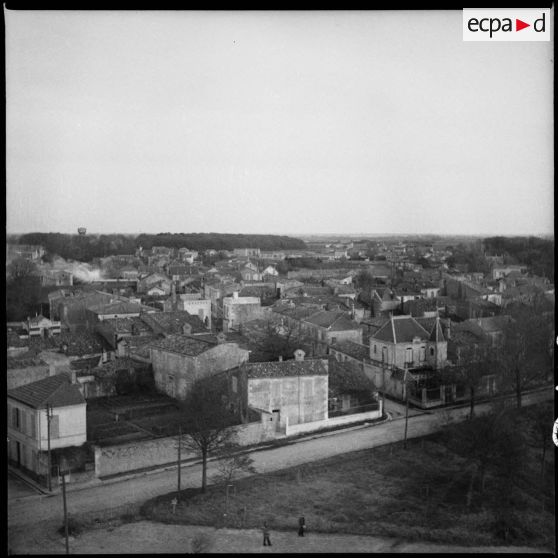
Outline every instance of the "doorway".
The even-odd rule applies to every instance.
[[[276,431],[279,430],[280,420],[280,410],[278,409],[274,409],[276,410],[272,410],[272,420],[274,424],[274,427]]]

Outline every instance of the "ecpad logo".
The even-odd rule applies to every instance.
[[[463,9],[463,41],[550,41],[550,9]]]

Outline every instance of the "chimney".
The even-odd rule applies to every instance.
[[[305,353],[303,350],[299,349],[298,349],[294,352],[295,360],[295,361],[300,362],[304,361]]]
[[[191,335],[192,333],[192,327],[189,323],[185,323],[182,327],[182,333],[185,335]]]
[[[278,358],[278,361],[281,362],[283,361],[283,357],[281,354]]]

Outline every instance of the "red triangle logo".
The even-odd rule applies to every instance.
[[[523,21],[519,19],[516,19],[516,31],[519,31],[525,28],[530,26],[530,24],[526,23]]]

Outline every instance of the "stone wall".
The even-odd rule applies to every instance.
[[[136,441],[103,447],[95,446],[95,476],[102,477],[134,471],[139,469],[156,466],[174,465],[177,461],[177,440],[176,436],[147,440]],[[235,432],[232,441],[243,446],[247,446],[275,439],[276,435],[273,424],[264,413],[261,421],[232,427]],[[197,458],[196,453],[183,447],[180,455],[183,460]]]
[[[209,376],[235,367],[248,360],[249,356],[249,351],[238,347],[237,343],[222,343],[215,346],[195,357],[173,353],[158,349],[152,349],[151,354],[155,385],[159,391],[181,400],[185,399],[189,388],[196,379]]]

